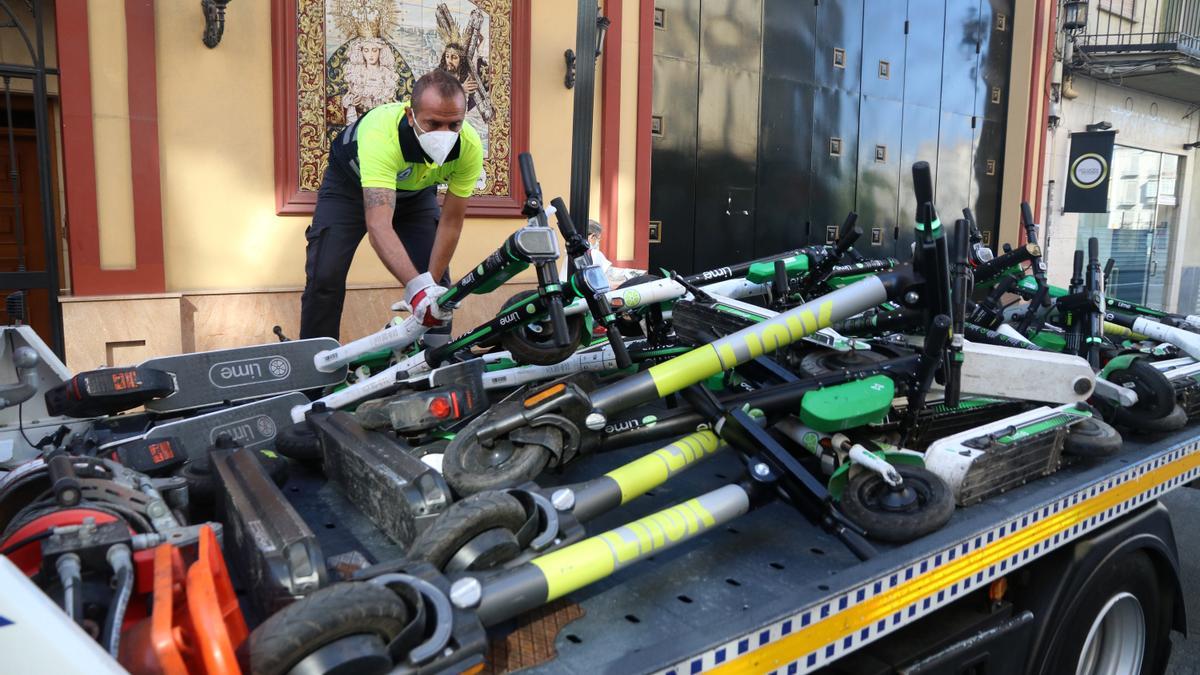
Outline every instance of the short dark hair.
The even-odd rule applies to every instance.
[[[414,85],[411,96],[411,100],[414,111],[419,105],[419,101],[426,88],[433,87],[442,98],[452,98],[462,96],[465,102],[466,94],[461,83],[452,73],[440,68],[436,68],[421,76]]]
[[[589,219],[587,226],[587,237],[596,236],[601,236],[603,231],[601,224],[597,220]]]

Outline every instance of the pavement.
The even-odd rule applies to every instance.
[[[1190,635],[1186,637],[1178,633],[1172,633],[1172,654],[1166,673],[1170,675],[1200,675],[1200,529],[1195,526],[1200,520],[1200,490],[1181,487],[1160,499],[1170,511],[1181,562],[1186,609]]]

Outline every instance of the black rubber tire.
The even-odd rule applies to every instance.
[[[499,306],[499,311],[509,307],[526,297],[532,292],[529,291],[520,291],[505,299],[503,303]],[[499,345],[502,334],[493,333],[479,342],[478,346],[482,348],[493,348]]]
[[[527,517],[524,507],[516,498],[505,492],[489,491],[475,494],[453,504],[413,541],[407,552],[410,559],[424,560],[442,571],[459,550],[475,537],[488,530],[500,528],[515,534],[525,522]]]
[[[461,430],[445,449],[442,461],[442,473],[449,486],[461,497],[487,491],[503,490],[532,480],[545,469],[550,460],[550,452],[539,446],[514,444],[506,438],[497,441],[497,449],[512,453],[499,464],[488,463],[484,456],[493,451],[485,448],[478,442],[475,423],[487,418],[479,417]]]
[[[950,518],[954,510],[954,498],[949,488],[941,478],[924,468],[911,465],[898,464],[894,467],[901,475],[906,485],[917,491],[918,503],[917,509],[902,511],[882,511],[872,506],[875,495],[888,486],[878,474],[872,471],[861,470],[850,480],[842,494],[839,504],[843,513],[866,531],[868,536],[877,540],[901,543],[910,541],[941,528]]]
[[[1147,633],[1140,673],[1148,675],[1163,672],[1170,649],[1169,631],[1173,608],[1173,595],[1162,587],[1153,563],[1143,551],[1132,551],[1099,567],[1053,620],[1054,629],[1049,637],[1045,673],[1075,673],[1089,630],[1101,611],[1109,601],[1121,593],[1131,593],[1140,603]]]
[[[553,331],[548,322],[541,323],[542,331],[536,334],[525,326],[506,331],[500,336],[500,346],[510,352],[517,363],[536,365],[551,365],[561,362],[574,353],[579,347],[583,336],[585,319],[582,313],[566,317],[568,332],[568,344],[562,347],[555,346],[553,340]],[[536,296],[536,291],[524,291],[513,296],[505,307],[522,299]]]
[[[268,618],[250,634],[247,644],[248,671],[258,675],[282,675],[311,653],[335,640],[355,634],[375,634],[382,638],[385,644],[401,631],[409,620],[410,610],[401,598],[383,586],[362,582],[345,582],[329,586],[291,604]]]
[[[287,458],[280,453],[269,449],[260,449],[255,453],[256,457],[266,470],[272,480],[277,486],[282,487],[288,480],[290,476],[290,464]]]
[[[279,429],[275,438],[275,450],[280,454],[288,458],[303,462],[319,462],[323,460],[323,453],[319,440],[314,432],[305,420]]]
[[[1180,406],[1176,405],[1168,415],[1160,418],[1138,420],[1134,423],[1129,425],[1130,430],[1135,433],[1146,434],[1157,434],[1175,432],[1188,424],[1188,417],[1186,411]]]
[[[1138,403],[1130,408],[1117,408],[1114,412],[1112,421],[1120,425],[1136,428],[1145,420],[1161,418],[1171,414],[1176,401],[1174,387],[1168,379],[1145,359],[1140,358],[1133,361],[1129,368],[1113,371],[1108,378],[1110,382],[1120,385],[1132,383],[1139,398]]]
[[[451,441],[446,439],[436,439],[420,445],[415,445],[410,448],[409,452],[412,456],[420,458],[432,454],[444,454],[448,446]]]
[[[1121,435],[1115,428],[1098,418],[1090,418],[1073,425],[1069,430],[1064,445],[1064,452],[1075,456],[1086,457],[1106,457],[1116,453],[1121,449],[1123,442]]]

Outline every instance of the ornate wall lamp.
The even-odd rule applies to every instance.
[[[203,36],[203,42],[209,49],[214,48],[220,43],[224,29],[226,8],[230,0],[201,0],[205,21],[205,28]]]

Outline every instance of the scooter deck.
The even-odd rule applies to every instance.
[[[142,367],[169,372],[175,380],[175,394],[145,404],[146,409],[160,413],[174,412],[227,402],[235,402],[277,394],[315,389],[337,384],[346,378],[346,366],[327,372],[318,371],[312,364],[316,353],[339,346],[332,338],[314,338],[237,348],[160,357],[143,362]]]
[[[126,438],[102,446],[103,450],[115,449],[118,445],[135,440],[149,440],[173,437],[179,439],[189,458],[195,458],[213,446],[222,434],[227,434],[234,443],[250,450],[273,447],[278,430],[291,424],[290,412],[293,407],[307,402],[307,397],[299,392],[292,392],[240,405],[221,409],[156,425],[141,435],[133,438]]]

